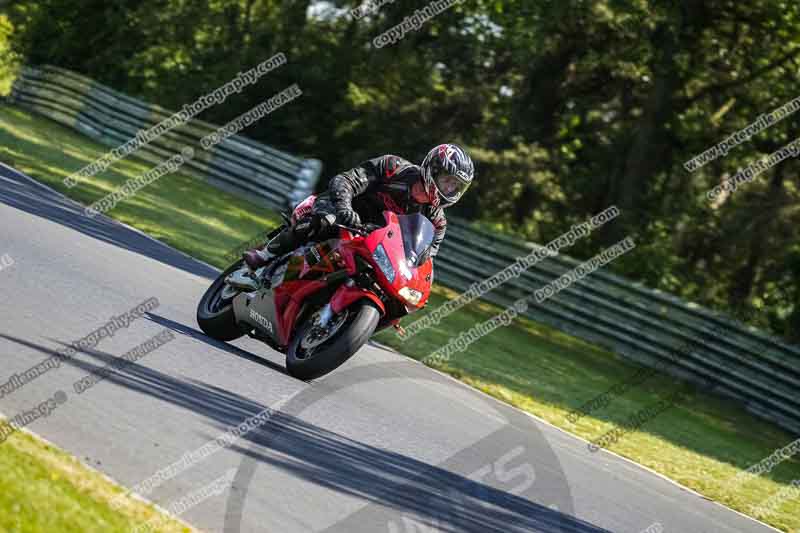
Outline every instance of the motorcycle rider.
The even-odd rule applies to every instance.
[[[335,213],[337,223],[350,227],[358,227],[363,221],[384,225],[383,210],[389,210],[400,214],[420,212],[431,221],[435,229],[433,242],[428,255],[435,256],[444,237],[446,226],[444,208],[454,205],[468,189],[474,179],[474,163],[465,150],[454,144],[442,144],[431,149],[419,167],[396,155],[386,155],[365,161],[354,168],[336,175],[330,180],[328,190],[317,197],[312,206],[299,208],[299,217],[261,249],[254,249],[243,253],[244,262],[253,272],[269,263],[272,258],[287,254],[310,241],[336,237],[336,228],[325,225],[324,216]]]

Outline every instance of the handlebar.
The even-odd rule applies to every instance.
[[[367,236],[377,229],[379,229],[381,226],[374,224],[363,224],[359,227],[352,227],[337,223],[334,223],[334,226],[351,232],[355,234],[363,236]]]
[[[365,236],[382,227],[379,225],[368,223],[363,224],[358,227],[347,226],[336,222],[336,216],[331,214],[325,216],[323,219],[324,223],[330,226],[346,230],[358,235]]]

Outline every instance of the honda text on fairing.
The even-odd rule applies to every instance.
[[[202,297],[197,310],[197,320],[203,332],[216,339],[228,342],[248,334],[286,355],[286,368],[292,376],[302,379],[313,379],[334,370],[360,349],[375,332],[390,326],[398,327],[402,317],[423,307],[428,299],[432,282],[432,260],[427,253],[434,239],[434,226],[421,214],[397,214],[388,210],[383,213],[385,226],[369,225],[357,228],[337,225],[333,216],[326,223],[338,227],[338,238],[309,244],[278,258],[253,273],[240,260],[229,267],[216,279]]]

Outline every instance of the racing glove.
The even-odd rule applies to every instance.
[[[359,216],[357,212],[352,209],[352,207],[346,207],[337,207],[337,222],[342,225],[350,227],[358,227],[362,224]]]

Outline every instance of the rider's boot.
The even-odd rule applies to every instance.
[[[253,273],[260,268],[266,266],[276,255],[270,252],[266,246],[262,249],[254,249],[244,252],[243,256],[244,262]]]
[[[302,220],[293,226],[287,227],[267,243],[266,246],[260,249],[253,249],[248,251],[243,254],[243,258],[245,263],[249,268],[253,272],[267,265],[275,258],[288,253],[300,247],[308,241],[312,233],[314,226],[311,220]]]
[[[268,249],[271,241],[267,245],[260,249],[258,248],[247,251],[243,253],[244,262],[247,268],[238,270],[230,274],[227,279],[227,283],[240,289],[251,291],[259,290],[264,284],[261,278],[261,271],[276,257],[283,254],[275,254]]]
[[[273,259],[287,252],[281,252],[278,237],[287,232],[287,228],[261,248],[255,248],[244,252],[242,257],[247,268],[238,270],[234,272],[227,278],[227,282],[232,285],[241,289],[252,291],[258,290],[264,286],[264,282],[262,278],[261,272]]]

